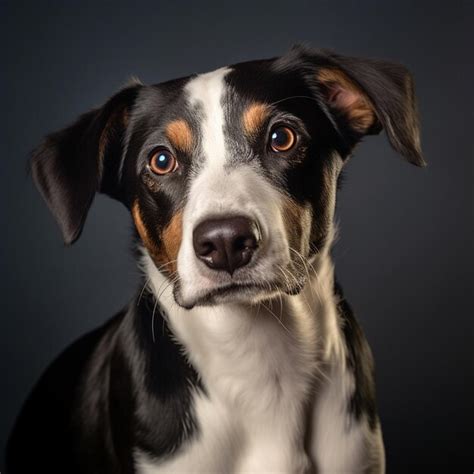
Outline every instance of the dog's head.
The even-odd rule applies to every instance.
[[[304,286],[307,261],[327,250],[331,236],[338,177],[354,146],[366,135],[378,133],[384,129],[393,148],[415,165],[425,165],[420,150],[417,113],[411,76],[404,67],[389,62],[355,58],[297,47],[283,57],[238,64],[209,73],[149,86],[136,83],[119,92],[102,107],[82,115],[75,124],[49,136],[33,155],[32,168],[35,181],[60,225],[66,242],[71,244],[79,237],[89,208],[96,192],[103,192],[123,202],[131,212],[139,238],[156,266],[173,281],[175,300],[184,307],[235,300],[266,298],[278,292],[296,293]]]

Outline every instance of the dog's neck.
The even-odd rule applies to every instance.
[[[243,355],[254,354],[253,363],[260,352],[264,351],[271,358],[272,351],[296,351],[295,357],[306,357],[311,360],[321,362],[337,361],[343,364],[345,359],[344,346],[342,342],[340,324],[334,292],[334,266],[327,251],[310,264],[311,268],[306,285],[298,295],[282,295],[275,299],[253,304],[234,303],[211,306],[197,306],[190,310],[180,307],[174,300],[171,281],[157,269],[148,254],[144,251],[142,265],[145,272],[149,287],[162,309],[171,331],[184,348],[189,359],[204,378],[220,377],[219,367],[238,367]],[[314,364],[303,363],[300,367],[307,367]],[[266,362],[259,360],[264,366]]]

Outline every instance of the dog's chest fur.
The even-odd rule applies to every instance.
[[[286,298],[278,304],[251,309],[232,305],[216,308],[195,309],[191,313],[181,311],[169,301],[168,319],[175,335],[185,348],[188,358],[200,374],[206,393],[195,393],[193,399],[195,415],[199,433],[183,445],[177,453],[165,460],[154,461],[141,452],[136,453],[138,472],[145,474],[163,472],[306,472],[317,462],[319,466],[337,466],[348,453],[352,467],[363,444],[363,432],[356,436],[348,428],[348,400],[354,388],[354,379],[344,366],[345,354],[336,317],[336,309],[329,287],[330,279],[327,288],[322,284],[298,297]],[[326,459],[329,452],[339,452],[337,459]],[[153,285],[162,285],[157,274],[151,280]],[[162,296],[165,307],[167,299],[166,292]]]
[[[256,316],[220,312],[211,317],[210,325],[195,338],[195,334],[188,334],[186,347],[192,347],[189,357],[202,376],[207,394],[194,396],[196,418],[200,433],[196,439],[182,449],[182,453],[160,467],[183,472],[192,470],[222,472],[229,471],[258,471],[264,467],[291,467],[299,464],[305,459],[301,450],[304,434],[301,429],[300,418],[311,380],[310,372],[304,373],[311,366],[310,354],[304,354],[292,347],[290,334],[283,335],[265,313],[257,316],[262,322],[253,325],[249,319]],[[236,318],[247,319],[239,322]],[[228,321],[223,325],[225,317]]]

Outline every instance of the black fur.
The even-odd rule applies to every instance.
[[[349,412],[354,415],[355,419],[360,419],[363,415],[366,416],[370,427],[374,429],[378,420],[376,403],[374,362],[370,348],[357,320],[348,302],[344,297],[341,286],[336,282],[334,289],[337,303],[337,307],[340,319],[347,350],[347,364],[351,369],[354,375],[355,381],[355,389],[349,403]]]
[[[31,168],[35,181],[50,209],[60,225],[66,243],[71,244],[80,236],[87,214],[96,192],[100,191],[113,197],[120,199],[123,195],[116,183],[117,169],[123,148],[123,136],[125,132],[128,110],[132,105],[140,87],[135,85],[121,91],[112,98],[102,107],[84,114],[71,126],[63,130],[49,135],[45,140],[33,153]]]
[[[205,393],[196,373],[182,353],[182,347],[174,340],[160,309],[156,307],[152,296],[146,292],[104,326],[84,336],[65,351],[45,372],[28,399],[11,435],[7,451],[7,472],[11,474],[30,472],[108,474],[133,473],[132,448],[138,447],[154,458],[163,458],[179,450],[182,444],[199,433],[193,414],[192,391]]]

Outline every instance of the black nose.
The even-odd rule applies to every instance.
[[[246,217],[240,216],[212,219],[201,222],[194,230],[193,235],[193,244],[196,256],[201,260],[209,267],[216,270],[224,270],[232,275],[236,269],[244,266],[248,264],[259,243],[259,235],[257,225]]]

